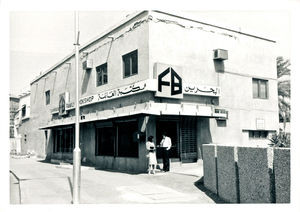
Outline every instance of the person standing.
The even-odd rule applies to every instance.
[[[172,145],[171,138],[167,136],[165,132],[163,134],[163,138],[160,144],[160,145],[163,149],[163,171],[168,172],[170,169],[169,152],[170,149]]]
[[[155,170],[157,163],[156,155],[155,150],[155,145],[153,141],[153,136],[149,136],[148,139],[148,141],[146,143],[146,148],[148,151],[147,158],[148,156],[148,174],[152,174],[151,173],[155,174]]]

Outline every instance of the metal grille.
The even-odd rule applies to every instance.
[[[182,162],[193,162],[197,160],[197,141],[196,122],[196,118],[191,118],[185,117],[187,118],[182,118],[181,123],[181,142],[182,140],[181,149],[181,158]]]

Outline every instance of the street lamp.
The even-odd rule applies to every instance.
[[[75,148],[73,151],[73,204],[79,204],[80,198],[80,190],[81,162],[81,151],[79,145],[79,132],[80,128],[79,121],[79,75],[78,71],[79,67],[79,18],[78,11],[76,11],[75,14],[75,44],[74,42],[75,50],[75,61],[76,83],[76,87],[75,108]]]

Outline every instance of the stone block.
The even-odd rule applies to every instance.
[[[237,147],[231,146],[217,146],[217,167],[218,195],[223,199],[226,201],[233,203],[238,203],[239,201],[239,195],[238,174],[236,162],[237,160]]]
[[[204,185],[205,187],[216,194],[218,193],[217,185],[217,181],[216,156],[217,158],[216,151],[216,145],[214,144],[204,144],[203,147],[203,167]]]
[[[273,163],[274,167],[275,183],[275,187],[276,203],[290,203],[290,148],[275,148],[274,151],[274,159]]]
[[[240,203],[269,203],[273,202],[273,198],[271,194],[272,190],[270,173],[271,171],[269,167],[270,161],[272,158],[270,157],[271,153],[266,147],[238,147],[238,168],[239,176],[240,198]]]

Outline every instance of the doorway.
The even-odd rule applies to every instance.
[[[167,136],[171,138],[172,146],[169,153],[169,157],[171,158],[175,158],[179,159],[180,157],[180,150],[179,131],[179,122],[176,120],[157,120],[156,125],[156,145],[159,145],[162,139],[162,135],[164,132],[168,135]],[[157,158],[162,158],[162,152],[160,148],[158,148],[157,151]]]

